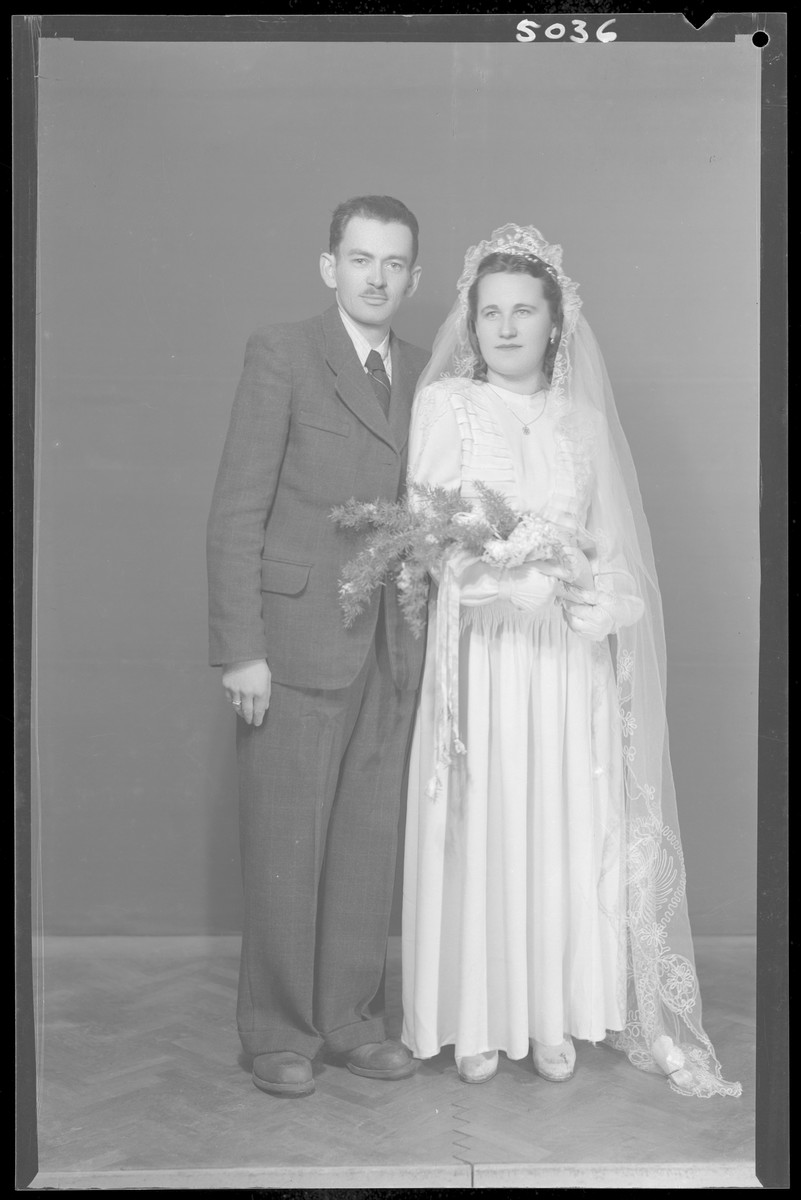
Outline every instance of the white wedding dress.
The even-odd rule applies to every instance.
[[[429,794],[435,770],[437,593],[431,598],[426,665],[411,752],[406,831],[403,913],[403,1041],[418,1058],[429,1058],[451,1043],[460,1057],[498,1049],[517,1060],[528,1054],[530,1039],[557,1046],[565,1034],[598,1042],[626,1025],[625,838],[621,718],[608,640],[588,640],[569,629],[558,594],[538,609],[516,601],[509,572],[462,557],[456,572],[472,598],[459,609],[458,674],[459,737],[466,753],[451,760],[437,796]],[[410,477],[414,482],[460,489],[464,499],[477,499],[477,481],[503,493],[516,510],[538,512],[580,540],[595,580],[590,586],[614,587],[619,622],[628,625],[642,612],[624,563],[615,560],[614,530],[598,528],[592,430],[567,430],[546,391],[529,398],[466,379],[450,378],[429,385],[418,395],[412,420]]]

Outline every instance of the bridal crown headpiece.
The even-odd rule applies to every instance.
[[[494,231],[491,237],[470,248],[466,254],[463,271],[457,286],[459,292],[465,296],[474,279],[481,261],[491,253],[504,253],[517,255],[542,263],[552,276],[561,283],[562,246],[548,243],[534,226],[523,227],[510,223]]]

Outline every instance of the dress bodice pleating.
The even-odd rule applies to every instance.
[[[464,499],[478,500],[477,483],[482,483],[504,495],[515,510],[535,512],[574,535],[585,529],[592,483],[592,463],[597,424],[591,413],[571,414],[554,394],[542,391],[529,398],[482,382],[452,379],[431,384],[420,421],[425,428],[426,481],[459,488]],[[523,425],[533,413],[528,435],[523,433]],[[412,478],[418,478],[417,464],[411,463]]]

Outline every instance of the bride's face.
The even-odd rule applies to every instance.
[[[541,383],[540,376],[549,340],[555,330],[548,302],[544,295],[542,280],[523,273],[495,273],[481,277],[478,287],[475,325],[478,344],[487,366],[487,382],[505,386],[531,384],[532,390]]]

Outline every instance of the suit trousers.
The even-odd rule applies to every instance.
[[[382,603],[376,637],[358,677],[342,689],[304,689],[273,683],[269,708],[261,728],[237,722],[241,844],[245,909],[237,1014],[242,1047],[251,1054],[290,1049],[312,1058],[324,1044],[339,1053],[386,1038],[382,1016],[371,1013],[370,1006],[382,984],[394,880],[402,780],[416,692],[395,687],[387,652]]]

